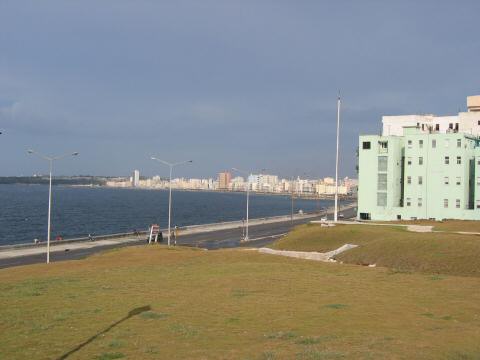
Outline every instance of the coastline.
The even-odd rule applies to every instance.
[[[52,239],[59,237],[66,239],[80,238],[92,234],[96,237],[145,230],[150,224],[159,223],[162,228],[166,226],[168,191],[157,189],[129,189],[123,192],[103,187],[72,187],[61,184],[57,187],[53,195],[55,203],[53,221]],[[0,210],[0,237],[2,246],[33,243],[34,239],[46,240],[45,230],[46,226],[47,194],[48,186],[1,186],[0,199],[6,203]],[[173,225],[190,226],[241,220],[245,214],[245,193],[191,190],[177,190],[174,195],[174,203],[176,208]],[[289,216],[291,204],[289,196],[265,194],[251,194],[250,219],[281,216]],[[301,209],[305,213],[315,213],[334,205],[332,200],[294,198],[294,213],[297,214]],[[349,200],[341,200],[342,206],[355,201]]]
[[[74,250],[100,248],[105,246],[114,247],[145,242],[147,231],[135,232],[105,235],[96,237],[93,241],[86,237],[51,241],[51,253]],[[243,224],[242,220],[205,224],[191,225],[178,228],[179,234],[179,240],[185,237],[233,230],[242,228]],[[330,214],[334,209],[330,207],[318,213],[300,214],[294,214],[293,219],[288,215],[251,219],[248,224],[253,228],[263,225],[271,225],[294,222],[296,225],[300,222],[309,222],[313,219]],[[0,246],[0,260],[5,260],[27,256],[34,256],[42,254],[46,251],[46,242],[44,241],[36,244],[28,243],[5,245]],[[339,211],[347,211],[354,208],[357,204],[351,204],[340,207]],[[160,229],[165,233],[168,229]]]
[[[52,186],[57,187],[80,188],[105,189],[132,190],[164,191],[168,191],[168,188],[158,188],[136,187],[128,186],[130,187],[124,187],[108,186],[101,184],[96,184],[92,183],[88,184],[69,184],[62,181],[55,183],[56,179],[53,179]],[[222,190],[200,189],[188,189],[172,188],[172,192],[216,193],[235,194],[246,194],[246,191],[238,190]],[[296,193],[294,195],[294,199],[316,200],[334,200],[334,194],[323,194],[319,195],[311,194],[302,194]],[[48,186],[48,182],[40,181],[38,182],[12,182],[4,183],[0,182],[0,185],[27,186]],[[270,196],[291,197],[291,193],[285,192],[281,193],[275,192],[270,192],[250,191],[250,196]],[[349,200],[356,201],[357,196],[353,195],[345,195],[339,194],[339,200]]]
[[[103,188],[108,189],[131,190],[164,191],[168,191],[168,188],[158,188],[136,187],[119,187],[100,185],[95,185],[55,185],[58,186],[80,188]],[[216,193],[227,194],[246,194],[246,191],[236,190],[219,190],[197,189],[186,189],[172,188],[172,192]],[[334,194],[317,195],[307,194],[294,194],[294,199],[311,200],[334,200]],[[250,191],[250,196],[270,196],[291,197],[291,193],[264,192],[254,191]],[[353,195],[339,195],[338,199],[343,201],[347,200],[356,201],[357,197]]]

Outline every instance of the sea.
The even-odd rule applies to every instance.
[[[162,228],[168,226],[168,190],[130,189],[99,187],[76,187],[59,185],[53,187],[52,218],[52,240],[59,236],[65,239],[88,236],[88,234],[101,235],[147,230],[150,224],[158,223]],[[0,186],[0,245],[4,245],[33,242],[34,239],[45,240],[47,236],[48,185],[30,185],[10,184]],[[181,226],[211,223],[244,219],[246,211],[246,193],[186,191],[174,191],[172,193],[172,226]],[[249,218],[257,218],[291,214],[291,200],[289,196],[251,194],[250,194]],[[313,212],[332,206],[332,200],[318,200],[294,199],[294,211]]]

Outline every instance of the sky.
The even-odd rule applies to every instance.
[[[122,0],[43,1],[0,0],[0,132],[0,176],[47,173],[47,162],[26,153],[29,148],[52,155],[78,151],[80,156],[59,161],[55,165],[55,174],[128,175],[136,168],[145,176],[168,174],[169,169],[149,159],[153,155],[171,162],[192,159],[191,165],[176,168],[174,175],[190,177],[215,177],[218,172],[236,167],[254,173],[262,170],[283,176],[304,175],[310,178],[333,175],[335,170],[336,101],[339,90],[342,98],[339,175],[354,177],[359,134],[378,134],[381,128],[381,116],[420,113],[455,114],[466,109],[466,96],[480,94],[480,41],[478,25],[479,1],[421,1],[221,0],[126,1]]]

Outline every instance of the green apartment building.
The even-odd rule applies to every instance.
[[[480,110],[480,96],[468,97],[467,103],[469,111],[455,116],[438,117],[431,115],[390,116],[383,118],[383,135],[364,135],[359,137],[359,170],[358,219],[367,220],[434,219],[449,219],[480,220]]]

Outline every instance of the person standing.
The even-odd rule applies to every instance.
[[[179,226],[175,225],[173,233],[174,242],[174,246],[176,246],[177,243],[176,242],[177,237],[178,233],[178,227]]]

